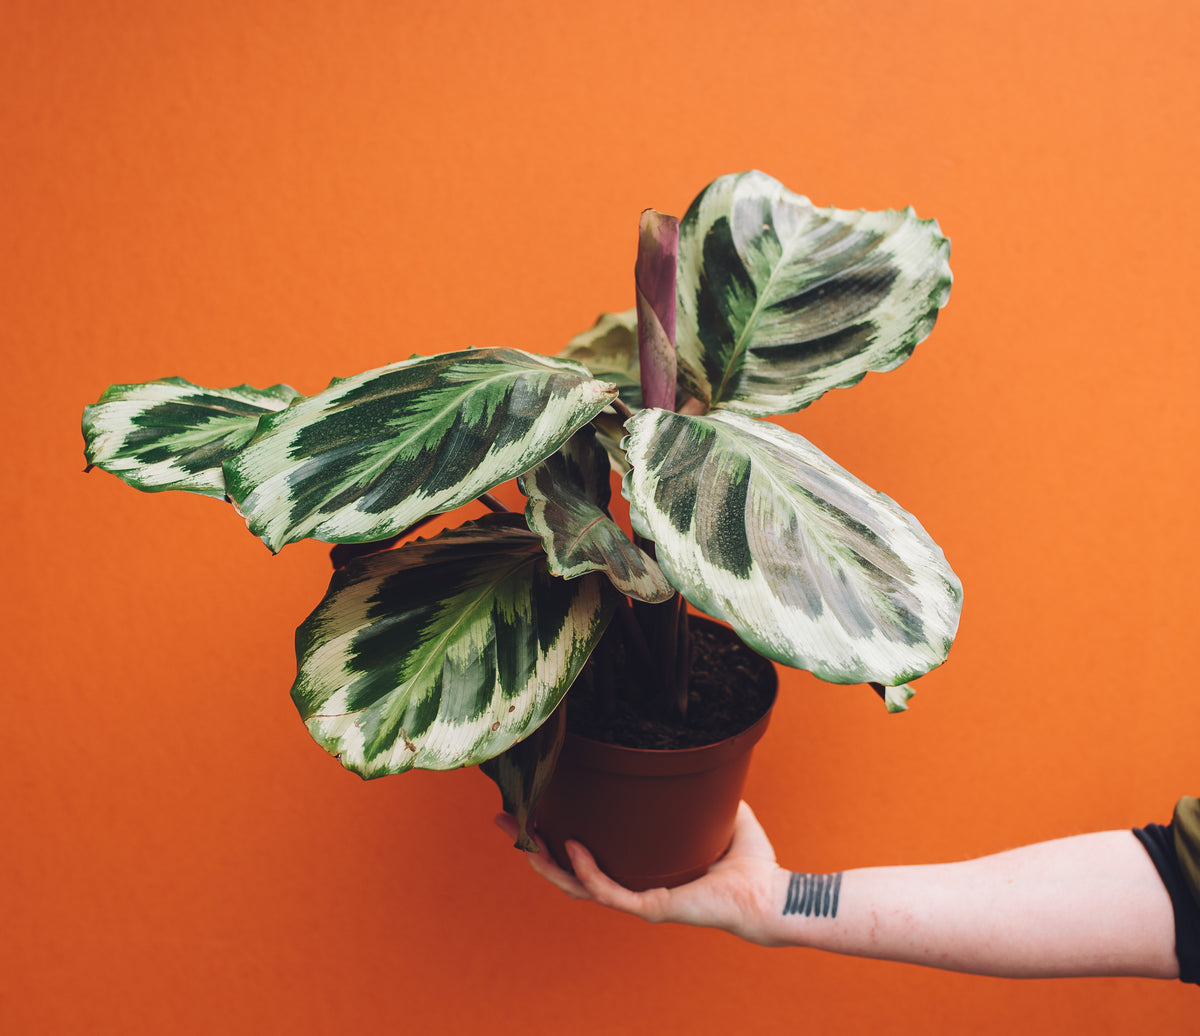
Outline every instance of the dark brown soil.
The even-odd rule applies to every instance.
[[[601,690],[608,681],[594,678],[587,670],[566,698],[568,730],[584,737],[633,748],[668,749],[696,747],[717,742],[745,730],[756,722],[773,703],[777,680],[772,664],[747,646],[725,626],[693,617],[690,622],[692,660],[686,721],[682,723],[662,701],[662,679],[642,673],[620,672],[626,666],[620,644],[603,644],[596,650],[605,654],[596,664],[617,669],[616,685],[624,692],[615,697]]]

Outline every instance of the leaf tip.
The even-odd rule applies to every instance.
[[[872,681],[870,685],[883,701],[889,714],[894,714],[907,711],[909,702],[915,694],[911,687],[906,684],[894,686],[886,686],[880,683]]]

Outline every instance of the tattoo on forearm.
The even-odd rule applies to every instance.
[[[835,918],[837,915],[842,872],[834,874],[802,874],[792,872],[790,876],[786,900],[782,912],[784,916],[792,914],[799,915]]]

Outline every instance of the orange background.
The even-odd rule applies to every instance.
[[[1183,1032],[1195,1023],[1196,990],[1135,979],[1013,983],[743,944],[719,933],[646,925],[566,899],[536,879],[491,823],[499,796],[475,771],[358,781],[310,742],[289,701],[293,629],[324,592],[325,549],[301,543],[273,558],[221,503],[178,494],[142,496],[105,474],[82,475],[79,411],[110,383],[177,375],[212,386],[285,381],[308,394],[330,379],[422,352],[497,344],[553,353],[601,311],[631,306],[637,218],[646,205],[677,213],[714,176],[757,166],[823,205],[916,208],[952,237],[955,290],[931,338],[904,368],[831,395],[786,423],[916,514],[944,548],[967,588],[961,635],[946,666],[922,682],[910,713],[890,718],[865,688],[831,688],[791,672],[747,788],[785,863],[803,871],[959,858],[1068,833],[1166,820],[1178,794],[1197,793],[1195,655],[1198,410],[1195,316],[1200,8],[1178,2],[950,2],[541,3],[3,2],[0,38],[0,167],[5,557],[0,956],[0,1030],[16,1033],[644,1032]]]

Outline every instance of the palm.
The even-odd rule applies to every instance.
[[[574,841],[566,845],[575,873],[571,874],[556,865],[546,850],[529,856],[531,866],[554,885],[575,898],[587,898],[653,922],[671,922],[719,927],[751,940],[760,941],[752,925],[753,919],[767,914],[762,898],[775,895],[776,877],[782,874],[777,865],[773,848],[749,806],[744,801],[739,806],[732,842],[726,854],[699,879],[673,889],[659,888],[637,893],[613,882],[598,867],[588,850]],[[510,817],[496,818],[501,827],[515,836],[515,824]]]

